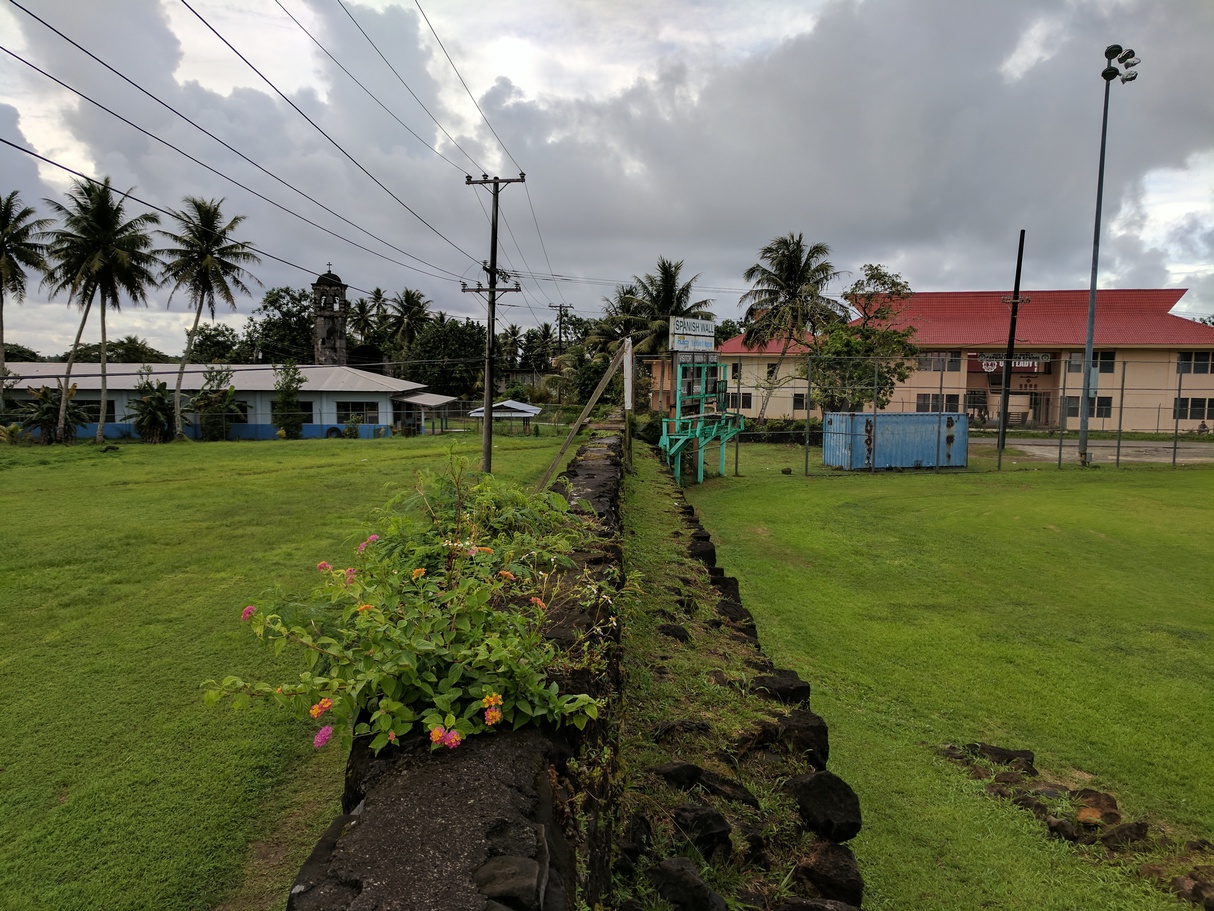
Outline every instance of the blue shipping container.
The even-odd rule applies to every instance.
[[[968,447],[968,425],[966,413],[827,413],[823,427],[823,461],[826,466],[850,470],[867,469],[957,467],[966,467]]]

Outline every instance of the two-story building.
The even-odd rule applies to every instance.
[[[1184,289],[1098,291],[1095,323],[1090,426],[1093,430],[1158,431],[1191,431],[1214,425],[1214,327],[1170,313],[1184,295]],[[1002,397],[1003,363],[1010,327],[1010,295],[1002,292],[920,292],[904,303],[893,325],[915,327],[914,342],[922,351],[907,382],[897,384],[885,411],[966,411],[974,420],[997,420]],[[1052,428],[1078,426],[1089,294],[1087,290],[1021,292],[1008,400],[1009,424]],[[772,391],[765,416],[805,418],[808,403],[806,369],[811,348],[808,338],[793,345],[781,364],[779,341],[751,351],[738,336],[719,347],[732,406],[747,416],[757,416],[764,393]]]

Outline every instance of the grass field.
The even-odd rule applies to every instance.
[[[274,679],[290,674],[293,662],[273,659],[238,622],[242,606],[274,588],[303,595],[314,585],[318,560],[343,561],[366,532],[370,513],[425,466],[441,469],[448,459],[449,439],[153,445],[128,444],[109,454],[84,444],[69,448],[0,448],[0,542],[4,571],[0,576],[0,686],[6,706],[0,752],[0,907],[8,911],[184,911],[280,908],[299,864],[335,810],[344,759],[339,750],[313,751],[309,729],[263,705],[241,713],[203,706],[200,681],[229,673]],[[498,438],[494,466],[499,476],[523,482],[537,479],[558,447],[556,439]],[[478,465],[480,440],[467,438],[457,447]]]
[[[858,789],[866,814],[865,830],[854,844],[870,887],[868,908],[1149,908],[1174,906],[1174,900],[1148,891],[1124,869],[1097,865],[1052,841],[1027,813],[984,797],[980,788],[933,753],[940,744],[979,740],[1036,751],[1043,775],[1114,791],[1130,819],[1143,817],[1178,836],[1214,838],[1214,667],[1211,661],[1214,522],[1214,466],[1084,471],[824,473],[802,478],[798,449],[753,445],[742,449],[742,477],[716,478],[687,492],[717,544],[719,563],[738,578],[768,653],[815,684],[814,708],[832,724],[832,767]]]

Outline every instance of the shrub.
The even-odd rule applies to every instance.
[[[132,419],[135,430],[143,442],[154,444],[164,443],[175,439],[175,415],[173,398],[167,389],[166,381],[152,382],[150,367],[145,365],[140,371],[140,379],[136,387],[139,397],[130,402],[130,412],[125,417]]]
[[[532,722],[571,722],[580,727],[598,714],[598,703],[586,694],[563,694],[549,675],[562,660],[541,633],[546,614],[555,604],[574,599],[589,607],[611,595],[585,578],[571,585],[559,585],[560,571],[570,569],[569,552],[589,542],[592,527],[571,512],[559,494],[525,491],[486,476],[471,478],[456,464],[447,476],[422,478],[416,496],[394,500],[384,509],[380,530],[358,545],[352,565],[341,569],[323,561],[316,566],[323,580],[316,604],[302,612],[249,605],[241,616],[256,635],[276,650],[299,649],[306,665],[297,682],[274,685],[231,677],[204,683],[209,703],[230,695],[239,706],[253,697],[269,697],[303,717],[329,721],[315,736],[319,748],[339,726],[347,743],[351,737],[368,737],[375,752],[418,728],[428,734],[432,748],[457,746],[465,738],[503,724],[516,728]]]

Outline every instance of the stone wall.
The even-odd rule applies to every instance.
[[[335,819],[299,873],[288,900],[288,911],[565,911],[579,906],[611,908],[611,877],[644,868],[653,886],[679,909],[725,908],[724,900],[703,885],[687,857],[654,857],[636,819],[621,827],[614,803],[615,724],[608,713],[582,731],[531,729],[470,738],[457,750],[431,752],[422,738],[374,756],[359,746],[350,753],[342,815]],[[859,804],[850,788],[825,769],[829,746],[825,722],[808,710],[809,686],[792,672],[776,670],[764,658],[763,673],[755,681],[756,689],[785,709],[746,747],[760,752],[783,748],[809,758],[815,771],[792,783],[804,828],[815,833],[815,852],[798,867],[799,896],[780,905],[781,911],[842,911],[859,906],[863,887],[852,853],[843,844],[860,830]],[[591,512],[602,525],[602,548],[578,556],[580,566],[601,574],[620,569],[620,506],[623,476],[621,436],[608,434],[584,444],[567,470],[573,507]],[[622,699],[615,619],[576,608],[551,618],[546,634],[564,648],[592,639],[605,661],[560,682],[567,689],[609,698],[608,704]],[[688,505],[683,505],[691,555],[704,562],[720,595],[716,620],[758,645],[753,619],[741,604],[737,582],[716,567],[715,548]],[[730,848],[728,822],[703,801],[688,805],[687,828],[699,832],[703,857]],[[714,782],[730,794],[708,771],[687,764],[665,770],[672,786],[712,794]],[[626,830],[617,845],[613,833]]]

